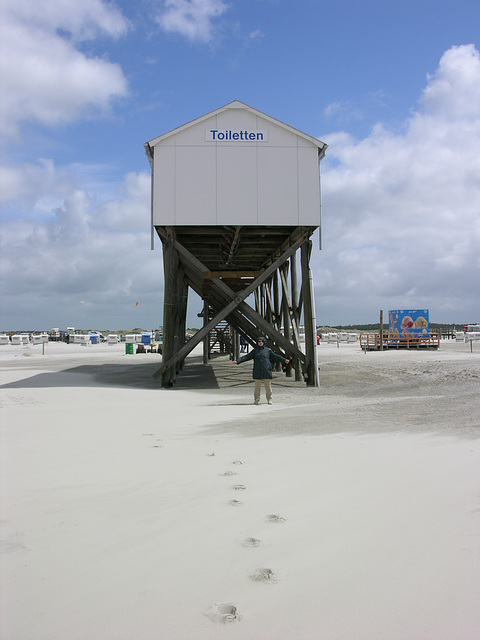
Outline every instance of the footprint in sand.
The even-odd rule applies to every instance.
[[[238,612],[236,605],[229,603],[221,603],[219,604],[213,604],[204,612],[207,617],[214,622],[224,624],[241,621],[241,616]]]
[[[244,463],[244,462],[240,460],[237,460],[235,461],[231,464],[238,465],[243,465]]]
[[[242,484],[237,484],[233,486],[234,491],[235,490],[240,491],[246,490],[246,486]]]
[[[249,537],[245,539],[244,539],[242,543],[243,546],[247,548],[252,548],[259,547],[261,544],[261,540],[253,537]]]
[[[283,523],[286,522],[286,518],[276,514],[273,514],[266,516],[265,521],[267,523],[275,524],[279,523]]]
[[[254,581],[267,583],[271,584],[277,582],[277,577],[273,571],[269,568],[259,568],[254,571],[254,573],[249,577]]]
[[[229,505],[234,506],[241,506],[243,503],[241,501],[234,499],[230,501],[229,500]]]
[[[223,473],[218,474],[221,476],[232,476],[237,475],[237,473],[232,471],[227,471]]]

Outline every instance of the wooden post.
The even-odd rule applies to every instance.
[[[259,315],[263,315],[261,313],[261,306],[259,292],[259,288],[260,287],[256,288],[254,292],[255,306],[255,310]]]
[[[182,347],[186,341],[186,323],[188,294],[188,285],[184,277],[183,270],[179,267],[179,276],[177,280],[176,320],[176,333],[178,336],[178,348]],[[177,365],[177,373],[183,370],[184,360],[181,360]]]
[[[163,242],[164,276],[164,303],[163,326],[163,339],[162,362],[165,363],[174,356],[175,350],[175,300],[177,287],[178,269],[178,258],[174,249],[174,241],[172,228],[168,228],[166,237]],[[166,388],[172,387],[176,377],[176,369],[172,367],[165,372],[162,376],[162,386]]]
[[[203,341],[203,363],[204,365],[208,364],[209,357],[210,335],[208,332]],[[204,327],[208,322],[209,308],[209,301],[208,297],[204,297],[203,318],[203,323]]]
[[[297,255],[296,253],[290,257],[291,292],[292,306],[292,312],[297,331],[300,323],[300,315],[298,305],[298,291],[297,268]],[[296,358],[294,362],[295,374],[295,381],[303,381],[303,377],[300,364]]]
[[[383,310],[380,310],[380,350],[383,351]]]
[[[266,309],[265,318],[269,324],[273,324],[273,314],[272,297],[271,293],[272,291],[272,278],[270,277],[267,281],[265,285],[265,289],[266,299],[265,301],[266,305]]]
[[[280,332],[281,326],[281,313],[279,293],[279,289],[278,270],[276,270],[273,275],[273,290],[274,312],[275,319],[274,324],[276,330]]]
[[[316,352],[316,328],[315,315],[313,301],[313,279],[309,265],[310,249],[311,241],[307,240],[302,244],[301,250],[302,285],[303,297],[305,336],[305,348],[307,381],[306,379],[307,386],[319,386],[318,382],[318,370]]]
[[[281,301],[279,293],[279,288],[280,284],[279,279],[279,268],[273,274],[273,295],[274,317],[274,323],[275,329],[279,332],[281,331],[282,319],[282,310]],[[280,366],[278,362],[275,368],[276,371],[280,371]]]
[[[289,301],[286,290],[282,288],[282,310],[284,331],[284,335],[287,340],[291,341],[291,327],[290,314]],[[280,273],[281,279],[285,282],[287,281],[288,271],[289,264],[286,262],[280,266]],[[286,377],[292,377],[292,366],[290,362],[286,367]]]
[[[232,352],[233,360],[237,360],[240,356],[240,335],[238,331],[237,330],[233,330],[233,350]]]

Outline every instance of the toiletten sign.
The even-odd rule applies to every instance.
[[[208,142],[264,142],[268,141],[267,130],[232,129],[213,129],[205,129],[205,140]]]

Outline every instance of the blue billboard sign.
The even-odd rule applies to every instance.
[[[411,310],[389,310],[389,339],[406,339],[412,337],[420,337],[429,333],[429,309]]]

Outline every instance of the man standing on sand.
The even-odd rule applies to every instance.
[[[238,360],[234,360],[232,364],[239,364],[249,360],[254,360],[253,371],[253,378],[255,382],[254,395],[254,404],[258,405],[260,400],[261,385],[262,379],[265,386],[267,402],[270,406],[272,403],[272,391],[271,386],[273,363],[276,361],[288,364],[290,361],[275,353],[269,348],[265,346],[265,338],[259,337],[257,340],[257,346],[249,353]]]

